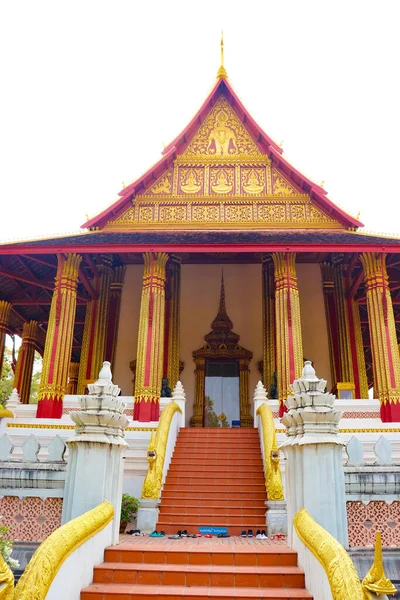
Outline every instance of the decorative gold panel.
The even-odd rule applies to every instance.
[[[232,167],[211,167],[210,170],[210,194],[225,194],[235,194],[235,169]]]
[[[184,152],[181,156],[219,156],[260,155],[261,153],[257,146],[225,98],[221,97],[216,103],[213,108]]]
[[[213,226],[217,228],[232,228],[240,226],[242,228],[269,228],[285,226],[289,228],[338,228],[342,227],[336,220],[330,217],[314,206],[306,196],[295,196],[278,198],[274,196],[267,196],[259,198],[249,196],[228,196],[216,194],[208,197],[174,197],[158,198],[146,196],[137,196],[134,206],[130,206],[125,212],[116,219],[108,223],[107,228],[118,229],[151,229],[164,228],[195,229]]]
[[[297,189],[292,185],[290,183],[277,169],[273,168],[272,172],[273,194],[279,196],[291,196],[300,194]]]
[[[265,168],[259,168],[252,167],[248,168],[241,168],[241,189],[242,193],[252,195],[259,195],[267,192],[266,185]]]
[[[182,193],[188,195],[201,194],[204,190],[204,168],[186,167],[180,167],[178,173],[179,173],[178,180],[178,193]]]
[[[171,169],[164,174],[144,193],[152,195],[170,194],[172,191],[172,178],[173,170]]]

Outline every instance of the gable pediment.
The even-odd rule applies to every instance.
[[[283,228],[341,228],[358,223],[328,200],[323,189],[306,179],[285,161],[278,146],[262,132],[244,109],[227,82],[223,80],[216,85],[206,102],[186,129],[165,149],[163,158],[143,176],[120,193],[122,197],[113,206],[85,226],[98,225],[105,229],[166,229]]]

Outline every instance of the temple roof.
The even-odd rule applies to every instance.
[[[254,158],[258,160],[263,156],[272,168],[283,177],[283,188],[295,194],[308,196],[315,209],[321,211],[339,226],[349,229],[359,228],[363,224],[334,204],[327,196],[327,191],[303,175],[284,158],[282,149],[256,123],[237,96],[226,77],[220,75],[206,100],[188,125],[164,150],[161,159],[139,178],[119,192],[120,198],[108,208],[82,225],[82,228],[95,229],[102,229],[110,223],[118,223],[118,218],[130,209],[138,196],[148,193],[149,189],[173,166],[178,157],[183,159],[189,152],[191,144],[206,120],[221,100],[227,103],[242,126],[243,132],[251,138],[252,149],[248,150],[250,143],[245,151],[249,154],[243,158]],[[199,165],[208,158],[204,147],[197,152],[197,157],[189,156],[192,163],[196,157]],[[220,163],[225,164],[236,157],[229,154],[233,149],[227,147]],[[269,228],[268,216],[261,216],[259,226]],[[268,190],[265,184],[263,195],[275,194],[274,188]],[[192,189],[201,188],[193,183],[197,175],[192,171]],[[162,185],[166,186],[166,178],[163,183],[159,183],[157,193],[163,193]],[[218,157],[217,149],[211,148],[216,161]],[[253,176],[253,180],[261,175],[254,172],[248,176]],[[223,125],[229,121],[229,115],[225,114]],[[223,105],[218,114],[223,115],[225,109]],[[225,131],[231,131],[229,127],[225,127]],[[229,174],[224,173],[225,180]],[[132,228],[136,221],[132,220]],[[187,184],[186,190],[191,189]],[[236,188],[235,195],[239,193]]]
[[[177,252],[182,251],[207,252],[212,248],[219,248],[228,252],[241,245],[241,252],[265,251],[263,252],[282,251],[306,252],[311,249],[335,252],[357,251],[400,252],[400,238],[344,230],[286,229],[274,229],[256,230],[252,229],[247,231],[227,230],[176,231],[172,230],[137,231],[106,230],[81,233],[51,238],[0,244],[0,254],[40,254],[64,252],[131,252],[158,251]]]

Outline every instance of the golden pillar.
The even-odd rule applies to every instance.
[[[273,253],[275,285],[275,312],[276,334],[276,356],[278,387],[278,394],[280,405],[280,414],[284,413],[284,402],[292,392],[290,385],[294,380],[301,377],[303,365],[303,353],[300,310],[300,306],[295,263],[296,257],[295,253]]]
[[[327,326],[329,350],[332,387],[335,391],[339,375],[340,378],[340,362],[338,341],[335,305],[334,282],[334,277],[332,265],[326,262],[321,262],[322,286],[324,299],[325,313]]]
[[[203,411],[204,411],[205,391],[205,358],[201,357],[196,357],[194,360],[196,368],[195,369],[195,395],[193,409],[193,415],[190,420],[191,427],[202,427],[204,418]]]
[[[374,391],[381,403],[381,420],[387,422],[400,421],[400,359],[397,344],[397,340],[392,302],[388,281],[388,276],[386,268],[386,254],[365,253],[361,255],[361,260],[364,267],[369,325],[373,364],[374,378]]]
[[[96,381],[104,360],[105,360],[105,351],[110,285],[112,273],[111,264],[111,257],[102,254],[100,264],[96,265],[98,273],[93,280],[94,287],[97,297],[87,303],[79,370],[78,387],[77,394],[83,394],[87,384]]]
[[[334,283],[334,293],[335,307],[337,326],[337,337],[339,349],[340,365],[340,374],[336,373],[337,377],[337,381],[346,382],[355,382],[351,350],[349,320],[347,309],[344,282],[344,272],[343,274],[344,265],[340,262],[336,262],[333,267]]]
[[[38,322],[33,320],[23,324],[22,341],[20,348],[18,352],[18,356],[14,378],[14,386],[18,391],[22,403],[27,404],[29,403],[33,366],[34,362],[35,346],[37,340],[38,328]]]
[[[82,257],[75,254],[69,254],[65,259],[63,255],[58,256],[58,265],[47,330],[38,405],[37,417],[46,418],[60,418],[62,414],[62,399],[67,388],[69,367],[71,356],[76,308],[77,287],[79,268]]]
[[[5,343],[5,339],[7,331],[8,320],[11,307],[10,303],[6,301],[0,301],[0,377],[1,377],[4,355]]]
[[[169,387],[173,390],[180,378],[180,303],[181,277],[181,256],[171,253],[168,265],[167,286],[168,284],[168,299],[166,309],[166,330],[165,334],[166,340],[164,358],[164,373],[168,379],[169,383]]]
[[[113,269],[110,288],[107,325],[107,331],[105,353],[105,359],[111,363],[111,370],[114,371],[115,354],[118,330],[119,322],[121,299],[126,267],[124,266],[118,266]]]
[[[352,298],[347,298],[347,304],[349,317],[349,321],[351,337],[351,347],[353,360],[354,370],[355,396],[360,399],[368,399],[368,382],[366,370],[365,358],[359,307],[358,302]]]
[[[276,370],[275,361],[275,317],[274,294],[274,279],[273,264],[271,256],[267,255],[263,255],[262,260],[262,311],[263,333],[263,383],[267,391],[269,391],[274,380],[274,374]]]
[[[135,391],[134,419],[143,422],[157,421],[159,417],[159,404],[163,366],[165,317],[165,292],[166,264],[169,256],[165,253],[150,253],[144,253],[144,270],[139,325],[137,359]]]
[[[239,389],[240,405],[240,422],[242,427],[253,427],[253,418],[250,413],[249,392],[249,374],[250,376],[249,367],[249,359],[239,359],[239,383],[240,391]]]
[[[79,363],[73,362],[71,362],[70,365],[69,372],[69,376],[67,392],[68,395],[76,395],[77,393],[78,384],[79,370]]]

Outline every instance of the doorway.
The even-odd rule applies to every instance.
[[[240,390],[239,367],[239,361],[234,359],[230,360],[216,360],[211,359],[206,360],[205,371],[205,394],[203,423],[205,427],[225,428],[235,426],[240,426]]]

